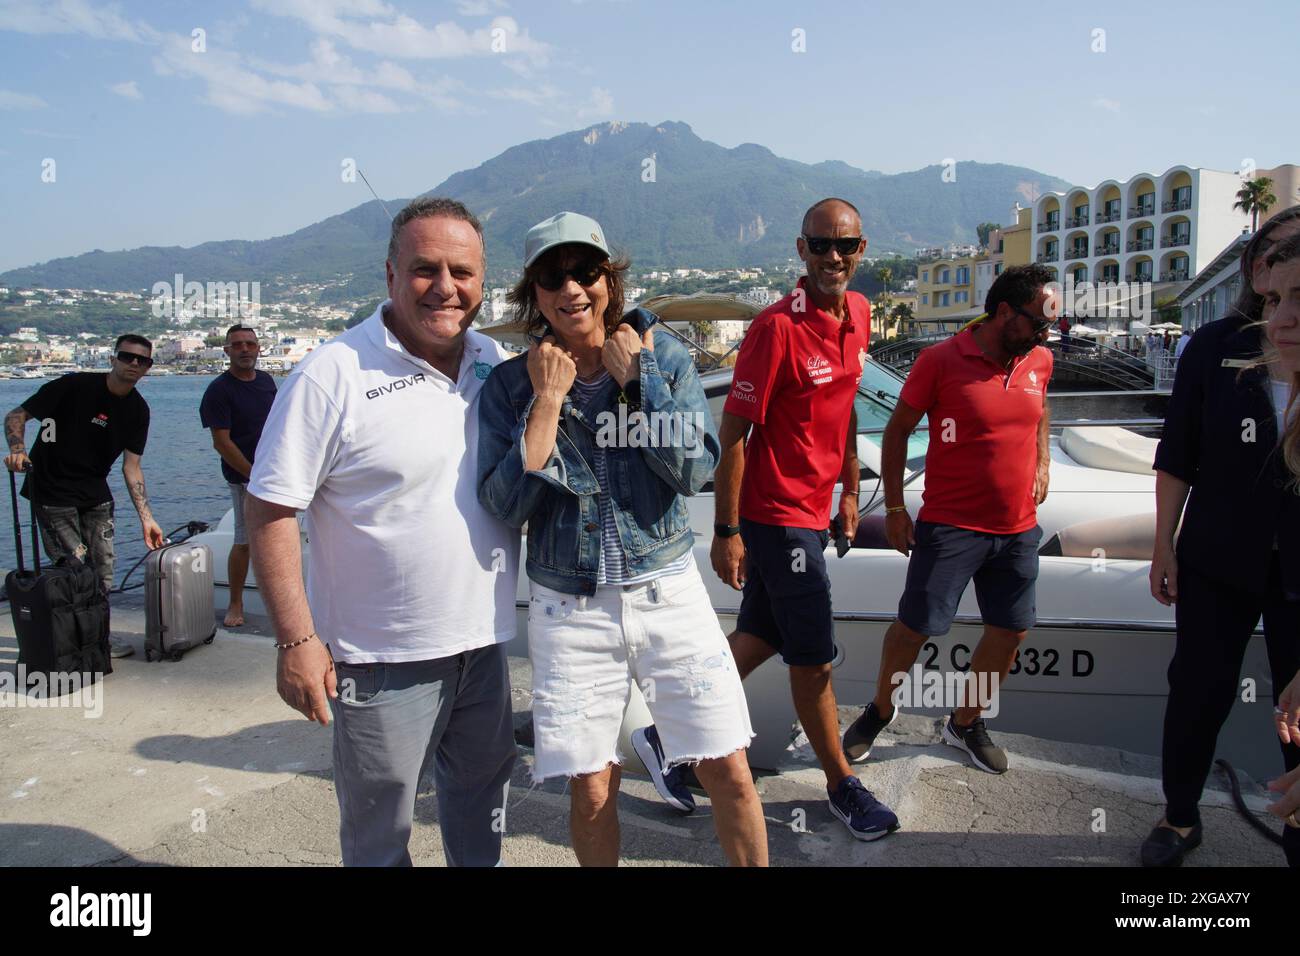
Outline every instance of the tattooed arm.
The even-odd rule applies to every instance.
[[[122,471],[125,483],[142,525],[146,545],[152,550],[162,546],[163,542],[163,534],[152,515],[145,488],[140,456],[128,450],[124,452]]]
[[[23,407],[19,406],[7,414],[5,418],[5,436],[8,453],[4,460],[5,466],[11,471],[20,471],[24,470],[28,461],[24,434],[26,421],[31,417]]]

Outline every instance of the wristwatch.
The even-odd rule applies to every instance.
[[[715,535],[719,537],[728,538],[739,534],[741,528],[737,525],[729,525],[715,522],[714,527]]]
[[[620,399],[623,403],[628,405],[629,411],[639,411],[641,406],[641,389],[639,379],[632,379],[621,389]]]

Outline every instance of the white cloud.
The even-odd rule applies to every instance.
[[[0,89],[0,110],[32,110],[46,108],[48,105],[41,97]]]
[[[1103,109],[1111,112],[1118,113],[1121,111],[1121,105],[1116,101],[1106,98],[1095,98],[1091,104],[1093,107]]]
[[[44,138],[75,141],[81,139],[80,135],[57,131],[52,131],[36,128],[23,128],[18,131],[24,135],[36,136]]]
[[[394,113],[426,104],[448,113],[470,111],[455,94],[464,87],[459,81],[444,77],[432,82],[420,79],[400,65],[385,60],[372,69],[362,69],[336,49],[333,42],[321,36],[311,45],[312,60],[296,64],[281,64],[210,47],[203,53],[193,53],[189,37],[171,36],[164,44],[153,65],[159,74],[199,79],[206,84],[206,101],[227,112],[238,114],[260,113],[280,106],[317,112]]]
[[[108,88],[117,95],[130,99],[141,100],[143,96],[139,89],[136,81],[132,80],[112,85]]]
[[[369,113],[396,113],[402,111],[397,103],[387,96],[379,92],[341,84],[331,91],[342,108],[351,111]]]
[[[551,49],[546,43],[535,40],[510,17],[498,15],[485,27],[469,30],[452,21],[443,21],[428,27],[380,0],[251,0],[253,6],[270,14],[299,20],[315,33],[336,38],[356,49],[385,56],[410,59],[452,58],[475,55],[519,54],[544,59]],[[504,43],[504,50],[494,50],[494,44],[498,39]]]
[[[84,34],[95,38],[127,40],[140,42],[157,39],[157,32],[144,23],[129,21],[122,16],[116,4],[97,6],[85,0],[6,0],[0,6],[0,30],[8,30],[27,34]]]
[[[458,14],[462,16],[487,16],[495,10],[508,9],[508,4],[503,0],[458,0],[457,7]]]
[[[614,111],[613,95],[607,90],[599,87],[593,87],[587,104],[579,108],[576,114],[579,119],[596,119],[611,116]]]
[[[422,80],[401,65],[385,60],[368,70],[357,67],[349,57],[338,52],[333,41],[319,36],[312,44],[310,62],[288,65],[255,59],[248,60],[250,68],[315,84],[325,88],[349,88],[350,92],[339,94],[340,105],[346,108],[369,112],[393,112],[386,104],[400,108],[391,98],[367,98],[356,95],[361,88],[370,87],[415,98],[446,112],[463,112],[466,108],[454,93],[464,88],[464,84],[447,76],[433,81]],[[374,104],[375,110],[363,109],[366,103]]]
[[[238,114],[250,114],[262,112],[275,105],[288,106],[318,112],[328,112],[335,106],[313,83],[295,83],[284,80],[272,80],[255,73],[244,65],[239,55],[222,50],[209,50],[203,53],[192,52],[190,37],[173,36],[167,39],[154,62],[155,70],[162,75],[188,77],[203,80],[207,85],[206,99],[209,103],[227,112]]]
[[[560,91],[553,86],[546,84],[539,87],[509,87],[490,91],[489,95],[495,98],[518,102],[522,102],[535,107],[540,107],[554,102],[560,97]]]

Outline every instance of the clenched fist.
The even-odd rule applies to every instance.
[[[653,329],[647,330],[644,336],[639,336],[629,324],[620,324],[606,340],[602,348],[602,361],[604,366],[621,387],[625,387],[628,382],[639,378],[639,358],[642,347],[653,352]]]
[[[560,403],[570,390],[576,377],[577,365],[572,355],[558,346],[553,336],[545,336],[541,342],[530,347],[526,366],[536,396]]]

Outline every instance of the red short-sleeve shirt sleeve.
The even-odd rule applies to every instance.
[[[734,370],[731,390],[724,406],[724,411],[743,417],[757,424],[764,424],[768,405],[781,380],[781,371],[786,356],[783,337],[775,321],[771,318],[753,322],[742,343]]]
[[[940,358],[933,346],[921,351],[911,369],[900,393],[900,399],[908,405],[921,411],[928,411],[936,401],[936,388],[939,377]]]

